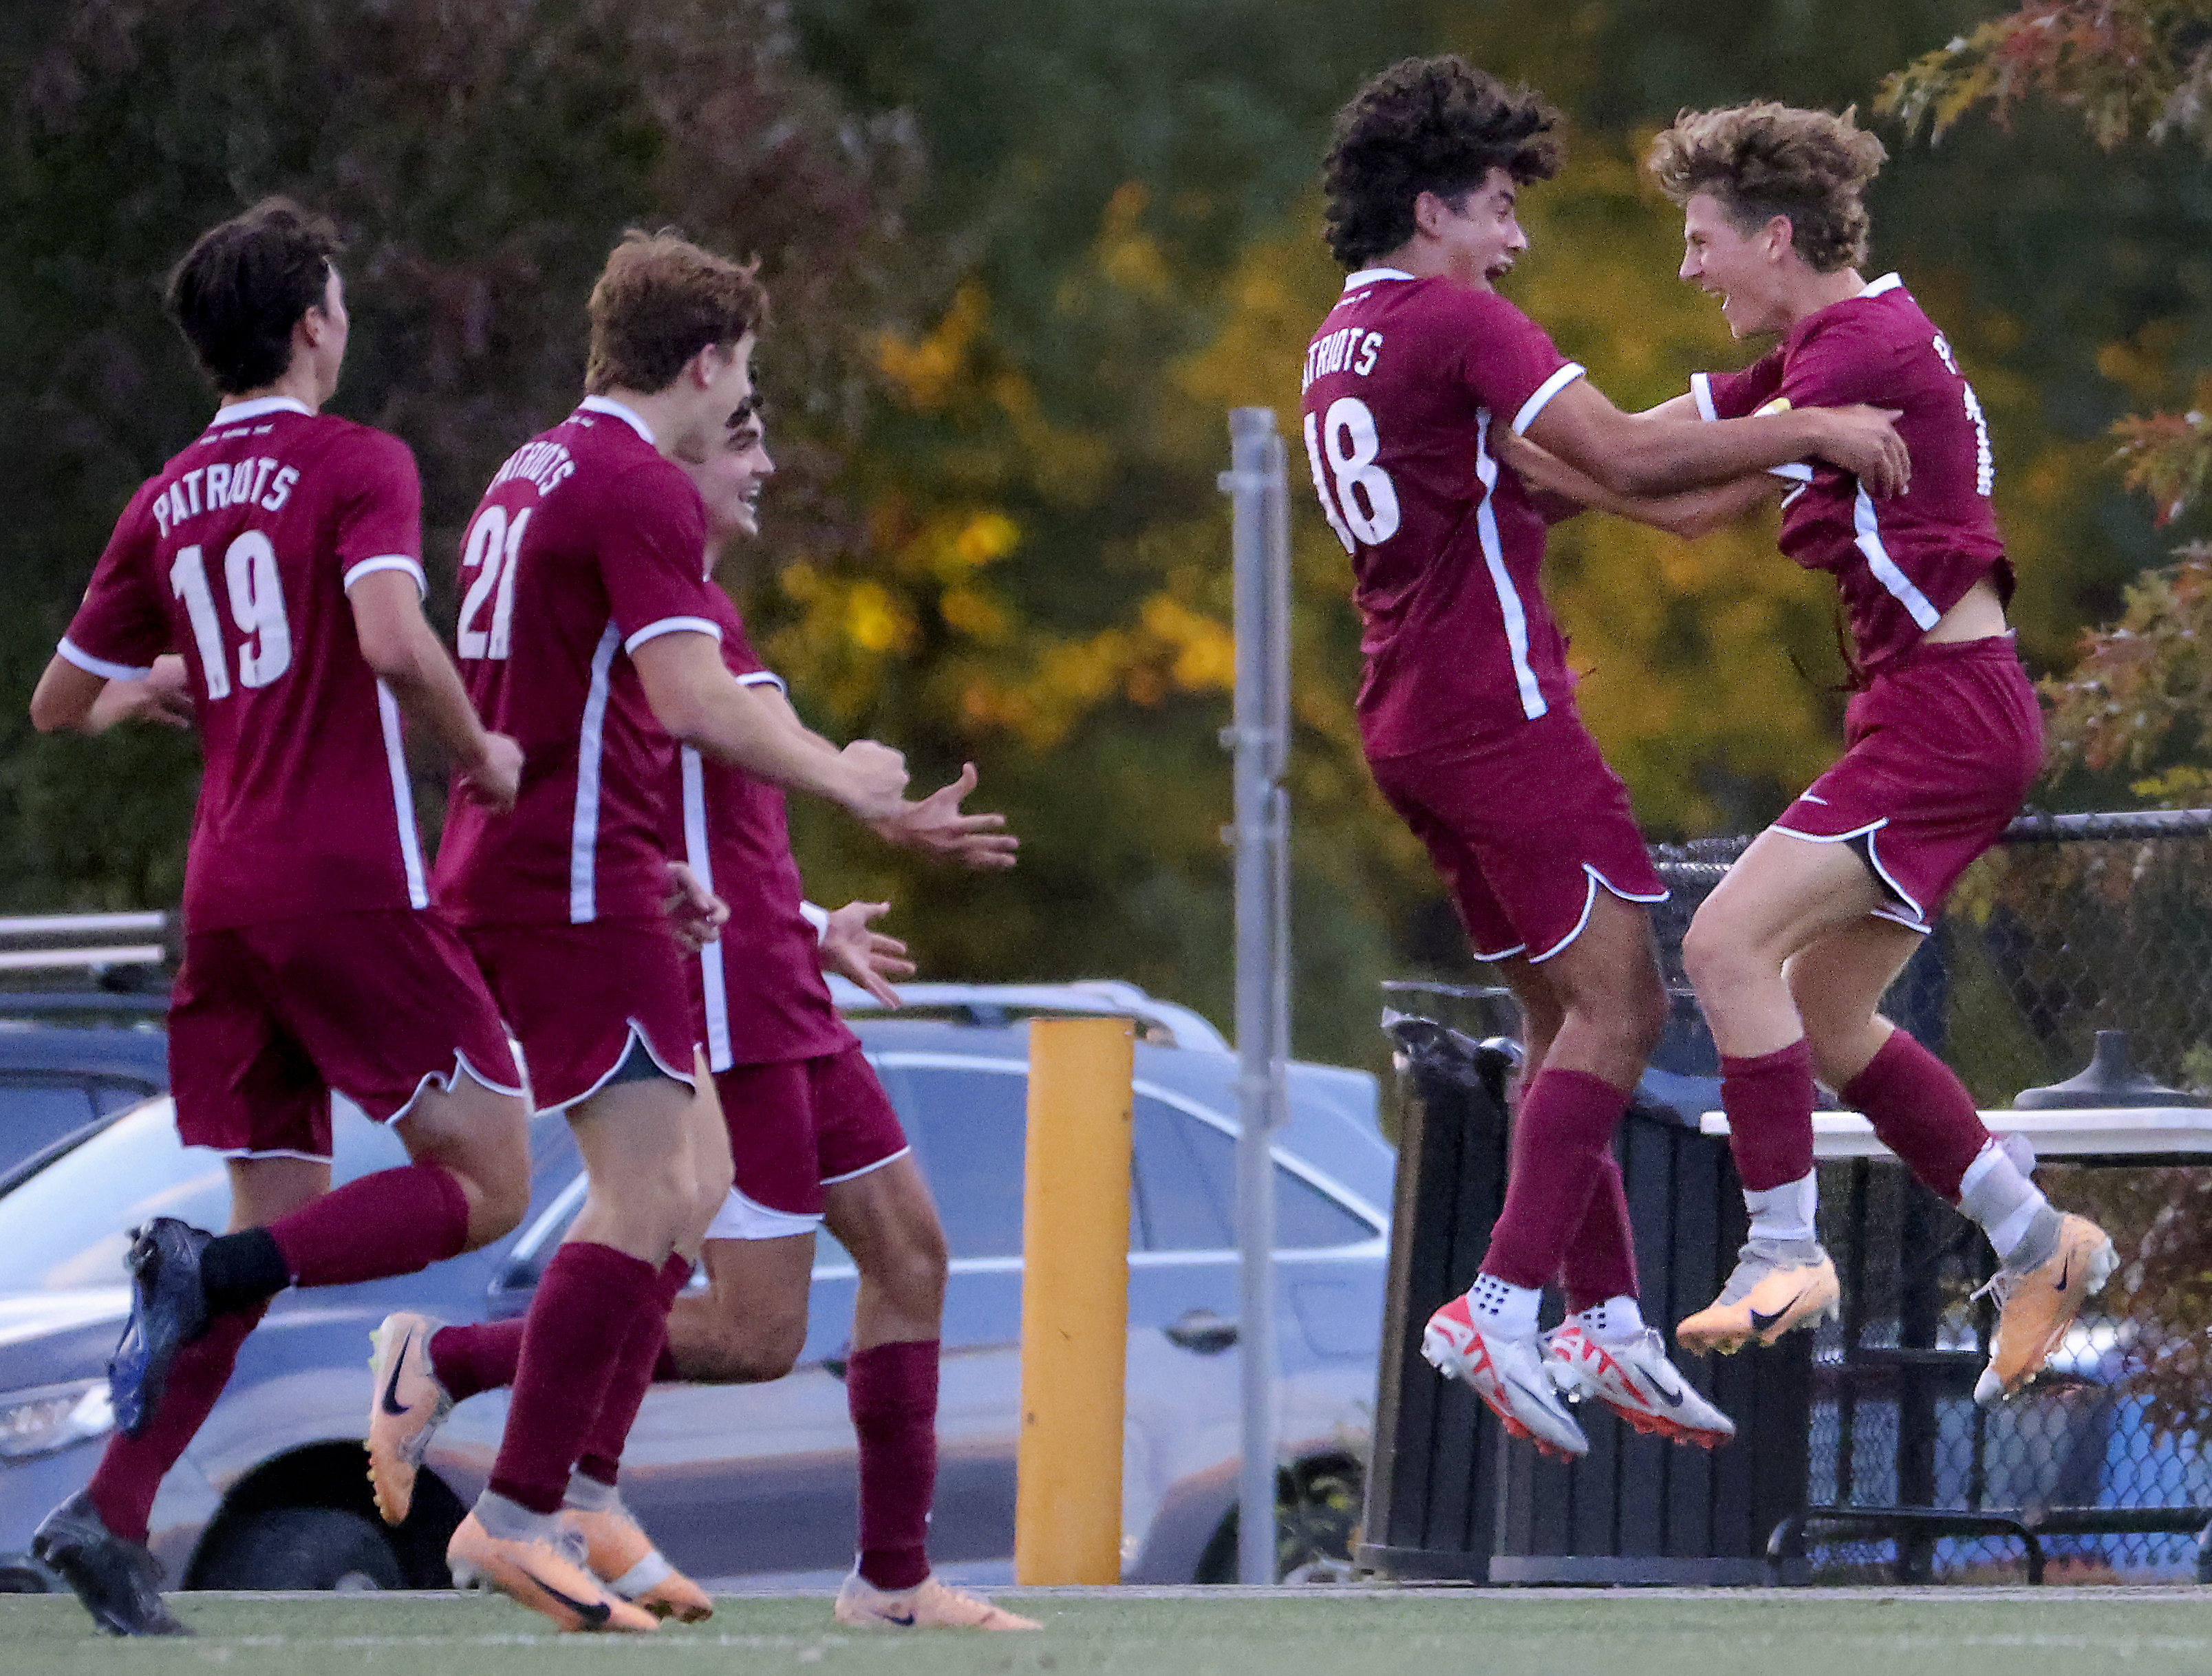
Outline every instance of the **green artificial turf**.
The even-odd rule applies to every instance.
[[[126,1642],[97,1637],[69,1598],[0,1596],[0,1670],[10,1676],[85,1676],[163,1672],[280,1676],[508,1676],[508,1673],[1173,1673],[1183,1676],[1331,1676],[1334,1672],[1528,1673],[1533,1676],[2012,1676],[2212,1673],[2212,1593],[1980,1596],[1963,1589],[1932,1596],[1830,1592],[1656,1596],[1620,1592],[1571,1597],[1459,1596],[1425,1591],[1390,1597],[1166,1599],[1036,1597],[1012,1602],[1047,1624],[1042,1636],[854,1634],[836,1629],[826,1599],[726,1600],[711,1623],[641,1637],[558,1637],[513,1605],[489,1599],[172,1597],[195,1640]]]

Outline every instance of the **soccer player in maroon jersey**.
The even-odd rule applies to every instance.
[[[671,234],[631,234],[614,251],[592,295],[588,393],[570,417],[518,448],[489,486],[464,541],[458,647],[468,688],[485,715],[520,738],[532,764],[511,816],[496,822],[468,807],[448,821],[437,867],[441,886],[522,1048],[535,1108],[567,1114],[591,1180],[587,1201],[538,1284],[522,1337],[509,1416],[487,1489],[448,1546],[456,1578],[496,1587],[568,1629],[651,1629],[653,1615],[606,1588],[563,1548],[558,1514],[608,1393],[648,1379],[703,1218],[699,1181],[728,1168],[699,1054],[681,954],[666,922],[665,807],[683,744],[875,820],[902,815],[906,774],[898,753],[869,741],[832,750],[725,669],[714,597],[701,562],[708,535],[700,498],[674,458],[702,458],[721,442],[728,416],[750,392],[750,355],[766,300],[750,271]],[[710,1609],[693,1585],[667,1580],[649,1605],[696,1618]]]
[[[161,1605],[144,1538],[155,1491],[219,1396],[241,1344],[278,1290],[408,1273],[507,1233],[527,1207],[528,1163],[520,1079],[495,1006],[465,948],[432,906],[403,752],[403,718],[457,763],[461,800],[494,817],[514,804],[522,759],[514,739],[484,730],[422,609],[418,480],[411,454],[395,437],[319,412],[337,386],[349,332],[333,229],[288,201],[273,198],[203,236],[170,276],[167,305],[222,398],[209,428],[132,497],[31,705],[36,726],[96,731],[123,714],[198,723],[206,763],[186,859],[184,954],[167,1023],[179,1137],[226,1155],[233,1195],[232,1231],[218,1237],[161,1218],[134,1239],[132,1319],[111,1371],[119,1426],[89,1485],[40,1525],[33,1550],[64,1575],[103,1628],[123,1635],[184,1633]],[[332,1091],[395,1128],[414,1162],[329,1190]]]
[[[1303,424],[1316,494],[1353,564],[1366,669],[1358,703],[1366,755],[1382,792],[1431,853],[1480,958],[1495,962],[1523,1007],[1527,1050],[1506,1202],[1474,1289],[1437,1312],[1424,1340],[1431,1362],[1468,1381],[1514,1433],[1570,1456],[1589,1447],[1559,1389],[1593,1394],[1636,1426],[1709,1447],[1734,1430],[1667,1363],[1663,1344],[1641,1321],[1625,1200],[1610,1140],[1665,1016],[1645,904],[1664,896],[1626,797],[1576,714],[1564,643],[1539,591],[1546,510],[1499,453],[1507,436],[1527,436],[1616,492],[1654,494],[1715,483],[1809,455],[1834,460],[1887,488],[1902,486],[1903,450],[1881,415],[1865,408],[1796,410],[1717,425],[1622,415],[1494,285],[1528,243],[1515,218],[1518,188],[1557,171],[1556,113],[1540,99],[1449,57],[1403,62],[1371,82],[1340,113],[1327,167],[1328,241],[1351,276],[1304,360]],[[1573,1317],[1546,1345],[1537,1332],[1540,1288],[1563,1275]]]
[[[1028,1630],[1036,1624],[933,1577],[926,1535],[936,1467],[936,1386],[946,1250],[932,1198],[882,1086],[832,1001],[821,973],[835,969],[897,1005],[890,980],[911,974],[903,945],[869,929],[885,905],[855,902],[829,914],[806,902],[788,837],[782,792],[771,785],[684,749],[673,802],[680,846],[694,876],[726,901],[730,935],[702,949],[690,971],[696,1013],[726,1118],[737,1180],[712,1183],[714,1216],[702,1235],[708,1291],[677,1299],[660,1364],[608,1400],[572,1480],[565,1516],[586,1539],[592,1569],[620,1594],[644,1599],[672,1570],[620,1505],[615,1489],[623,1442],[651,1378],[751,1383],[788,1373],[805,1339],[816,1230],[826,1223],[857,1262],[860,1284],[845,1384],[860,1447],[860,1554],[835,1607],[839,1621],[861,1625]],[[386,1324],[380,1342],[422,1344],[398,1379],[405,1413],[374,1416],[368,1443],[385,1517],[402,1521],[429,1431],[455,1401],[513,1380],[520,1334],[510,1321],[447,1327],[404,1315]],[[706,504],[710,542],[708,562],[757,532],[757,495],[774,469],[757,406],[734,416],[726,445],[688,471]],[[1000,817],[959,812],[975,780],[971,764],[957,780],[878,828],[889,840],[984,870],[1012,865],[1017,845]],[[782,685],[750,648],[739,614],[714,589],[724,662],[734,678],[782,701]]]
[[[1997,1401],[2030,1380],[2116,1262],[2110,1240],[2088,1219],[2057,1211],[1983,1124],[1967,1090],[1941,1060],[1879,1014],[1881,999],[1929,930],[1954,882],[2015,815],[2044,762],[2041,714],[2004,616],[2014,580],[1995,522],[1991,448],[1981,407],[1949,344],[1894,274],[1862,278],[1869,226],[1863,194],[1884,158],[1881,143],[1844,116],[1765,103],[1683,116],[1654,143],[1650,167],[1686,217],[1682,277],[1717,295],[1735,335],[1781,332],[1780,343],[1741,373],[1702,375],[1671,407],[1715,420],[1772,409],[1864,401],[1893,410],[1913,464],[1909,493],[1882,501],[1848,471],[1811,461],[1784,495],[1781,548],[1799,564],[1835,577],[1850,623],[1855,681],[1844,754],[1738,860],[1696,914],[1684,944],[1685,962],[1720,1049],[1733,1149],[1751,1214],[1751,1239],[1718,1300],[1677,1327],[1685,1346],[1732,1351],[1754,1337],[1762,1344],[1837,1307],[1835,1270],[1815,1239],[1812,1114],[1817,1072],[1928,1185],[1983,1227],[1996,1251],[2002,1312],[1977,1400]],[[1765,500],[1781,485],[1754,478],[1742,498]]]

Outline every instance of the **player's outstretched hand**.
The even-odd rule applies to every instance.
[[[718,938],[731,914],[726,904],[706,887],[687,864],[671,861],[667,864],[671,892],[662,904],[674,936],[688,952],[695,953]]]
[[[146,676],[134,680],[109,680],[95,699],[87,717],[86,730],[96,734],[125,720],[149,722],[180,730],[190,730],[194,714],[185,664],[179,655],[172,653],[158,656]]]
[[[518,742],[507,735],[487,732],[483,761],[461,776],[477,796],[500,813],[512,811],[517,798],[524,754]]]
[[[901,752],[872,740],[856,740],[846,745],[839,754],[848,773],[848,790],[842,800],[854,815],[871,823],[895,815],[904,806],[902,796],[909,777]]]
[[[1020,840],[1005,830],[1006,818],[1000,814],[963,814],[959,805],[977,785],[977,773],[973,762],[964,764],[959,777],[921,800],[905,803],[894,815],[873,823],[875,830],[888,842],[979,871],[1005,870],[1015,865]]]
[[[896,1008],[902,1002],[891,982],[913,976],[916,969],[902,941],[872,930],[872,922],[889,912],[890,903],[854,902],[830,913],[822,933],[819,956],[823,970],[843,976],[861,987],[887,1007]]]
[[[1899,416],[1898,410],[1857,405],[1828,410],[1830,436],[1818,451],[1820,457],[1859,477],[1875,497],[1890,499],[1905,493],[1910,485],[1911,463],[1905,444],[1891,422]]]

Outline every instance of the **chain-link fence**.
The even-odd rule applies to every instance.
[[[2197,1557],[2195,1532],[2212,1519],[2212,1161],[2045,1162],[2039,1177],[2056,1204],[2094,1216],[2114,1238],[2123,1265],[2026,1394],[1992,1412],[1971,1400],[1996,1315],[1983,1286],[1993,1261],[1978,1232],[1893,1163],[1850,1162],[1822,1169],[1820,1227],[1844,1280],[1844,1315],[1817,1335],[1807,1525],[1792,1537],[1813,1579],[1981,1580],[2037,1573],[2058,1582],[2191,1575]],[[1940,925],[1890,992],[1886,1010],[1952,1065],[1986,1108],[2081,1071],[2100,1029],[2124,1030],[2137,1065],[2163,1083],[2199,1096],[2212,1088],[2212,811],[2024,817],[1960,882]],[[1662,847],[1659,859],[1676,892],[1658,919],[1678,1013],[1661,1059],[1692,1073],[1711,1065],[1679,971],[1680,936],[1696,907],[1747,841],[1736,838]]]

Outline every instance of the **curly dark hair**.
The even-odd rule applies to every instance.
[[[333,259],[343,248],[333,223],[287,197],[271,197],[204,234],[169,274],[163,300],[204,370],[222,392],[234,395],[272,384],[290,368],[293,327],[308,310],[323,307]]]
[[[1654,142],[1646,165],[1668,197],[1679,205],[1701,192],[1714,197],[1733,228],[1747,236],[1778,215],[1790,221],[1796,252],[1816,271],[1828,274],[1865,261],[1871,223],[1863,197],[1887,156],[1880,138],[1857,127],[1853,107],[1838,114],[1761,102],[1709,112],[1684,111]]]
[[[1492,168],[1504,169],[1522,184],[1551,179],[1563,161],[1559,112],[1527,87],[1510,88],[1455,55],[1402,60],[1369,82],[1339,112],[1325,165],[1326,240],[1340,264],[1352,270],[1403,245],[1415,232],[1414,203],[1423,191],[1454,201],[1482,186]]]

